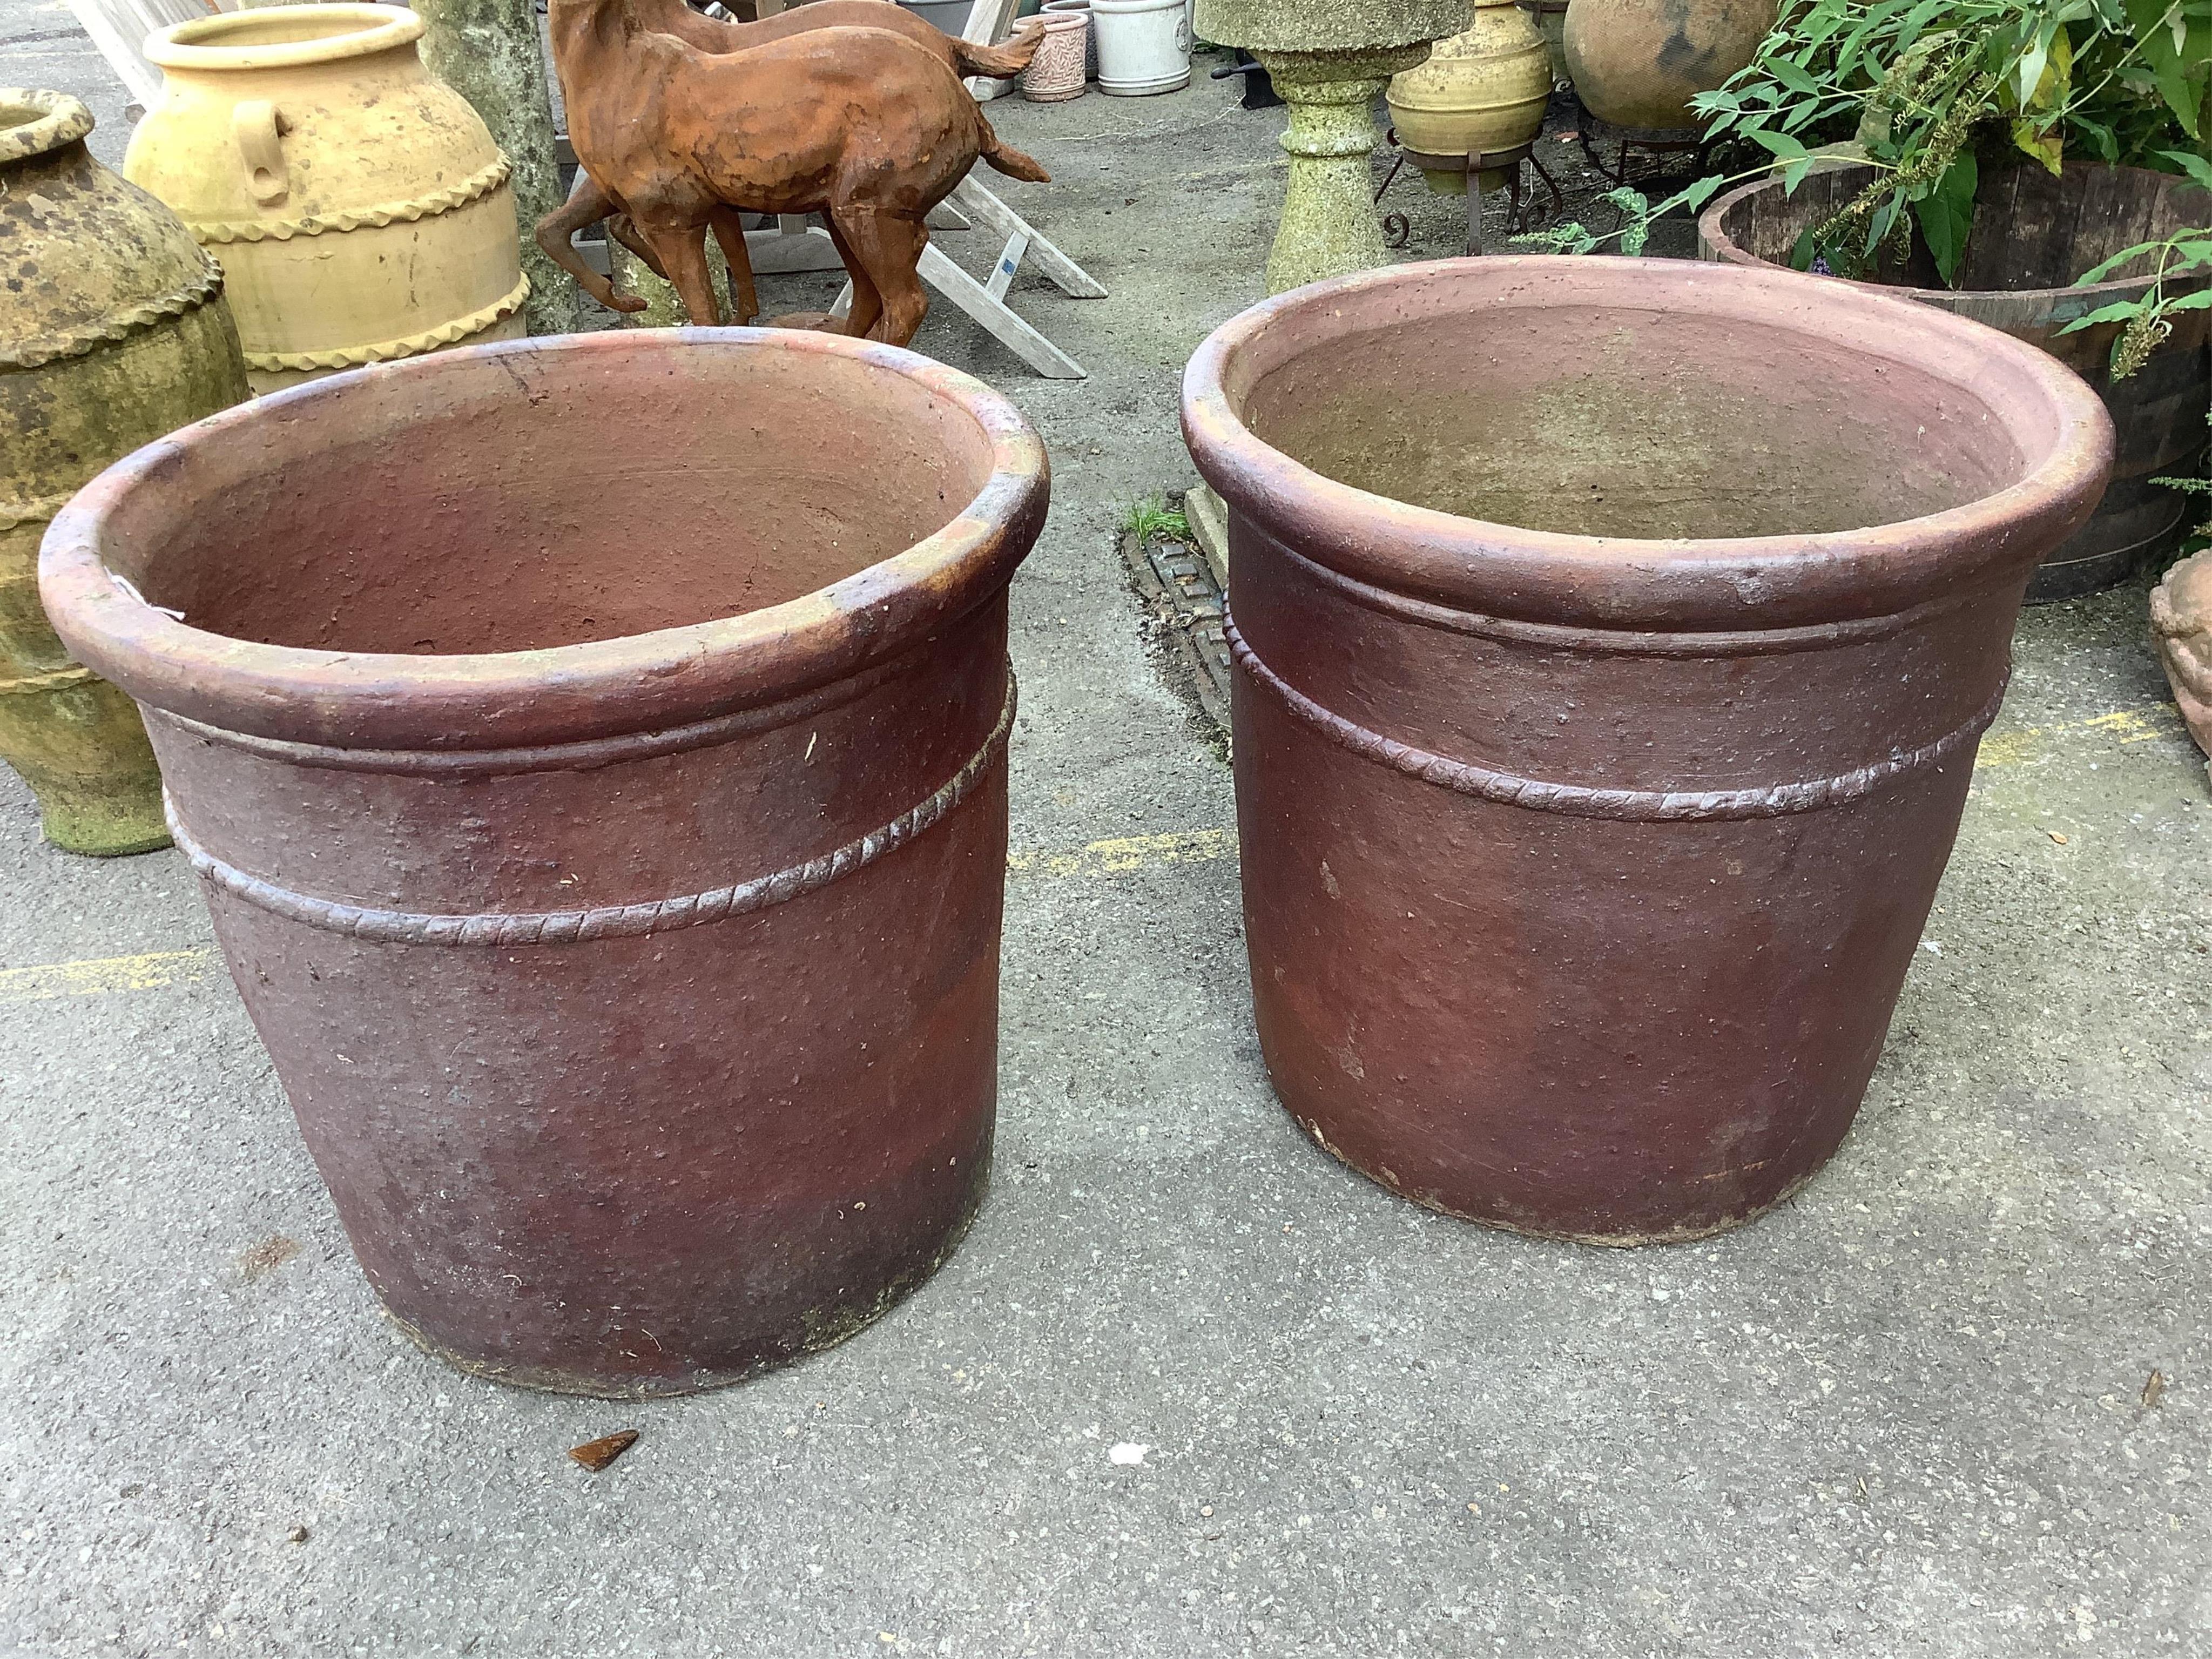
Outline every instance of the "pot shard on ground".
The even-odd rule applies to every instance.
[[[85,144],[94,120],[81,101],[55,92],[0,88],[0,754],[38,796],[46,839],[68,851],[102,856],[137,853],[167,845],[156,763],[130,699],[70,659],[46,621],[36,586],[39,544],[46,523],[77,488],[109,462],[165,433],[249,395],[236,332],[222,300],[222,275],[166,208],[94,161]]]
[[[368,1276],[390,1313],[425,1347],[466,1370],[510,1382],[617,1398],[721,1385],[844,1338],[925,1279],[957,1244],[985,1189],[994,1114],[998,963],[1013,687],[1006,659],[1006,585],[1040,528],[1049,487],[1042,447],[1012,408],[973,380],[898,349],[817,334],[690,330],[574,337],[465,349],[275,394],[124,461],[94,481],[49,530],[41,580],[63,636],[140,702],[170,785],[179,842],[202,875],[222,949]]]
[[[125,175],[170,205],[222,265],[255,390],[261,392],[352,367],[524,334],[528,285],[520,269],[510,168],[482,119],[458,92],[428,76],[416,53],[423,21],[397,5],[313,4],[247,9],[173,25],[148,38],[145,54],[165,72],[162,99],[133,131]]]
[[[2172,334],[2132,376],[2114,380],[2110,365],[2119,323],[2065,332],[2073,320],[2116,301],[2141,299],[2156,276],[2154,255],[2088,287],[2071,287],[2075,277],[2125,248],[2204,222],[2212,198],[2183,177],[2075,161],[2057,176],[2028,163],[1984,177],[1956,289],[1943,287],[1926,246],[1916,236],[1909,260],[1883,259],[1870,281],[1907,298],[1983,322],[2039,347],[2083,377],[2104,398],[2118,434],[2112,479],[2093,518],[2047,556],[2028,586],[2028,603],[2059,601],[2108,588],[2172,556],[2197,517],[2191,497],[2155,480],[2197,475],[2206,447],[2208,405],[2212,405],[2212,311],[2186,308],[2172,313]],[[1750,185],[1717,198],[1699,218],[1704,256],[1729,263],[1787,267],[1798,237],[1850,201],[1875,175],[1862,164],[1816,170],[1790,195],[1777,182]],[[2202,279],[2168,286],[2177,297]]]
[[[1425,1206],[1516,1231],[1620,1245],[1694,1237],[1734,1227],[1788,1197],[1836,1151],[1866,1089],[1961,814],[1977,742],[2003,696],[2011,628],[2031,569],[2092,509],[2110,462],[2111,424],[2093,392],[2048,357],[1980,325],[1813,277],[1643,260],[1494,258],[1411,265],[1314,286],[1244,313],[1202,345],[1184,381],[1183,428],[1199,468],[1230,505],[1235,768],[1248,943],[1260,1042],[1283,1104],[1330,1152]]]

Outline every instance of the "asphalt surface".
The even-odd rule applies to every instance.
[[[1230,778],[1127,586],[1114,533],[1130,502],[1194,481],[1174,419],[1179,368],[1206,331],[1255,298],[1281,180],[1279,112],[1249,115],[1208,83],[1171,97],[992,110],[1056,179],[1005,192],[1113,291],[1079,303],[1024,278],[1013,303],[1091,368],[1087,382],[1040,381],[944,304],[917,344],[1004,387],[1042,428],[1057,471],[1052,522],[1013,590],[1022,714],[1014,741],[1000,1139],[994,1188],[972,1235],[933,1283],[848,1345],[732,1391],[639,1407],[531,1395],[458,1376],[418,1354],[381,1316],[352,1259],[175,854],[93,863],[40,846],[27,793],[0,773],[0,1654],[481,1656],[1164,1655],[2163,1656],[2212,1653],[2210,1420],[2211,801],[2146,643],[2141,586],[2027,617],[2011,697],[1984,752],[1955,857],[1857,1127],[1832,1166],[1780,1212],[1717,1241],[1628,1254],[1525,1241],[1425,1214],[1324,1158],[1275,1106],[1257,1055],[1243,978]],[[57,4],[0,0],[0,79],[86,95],[119,157],[125,100]],[[1413,188],[1416,252],[1450,252],[1458,208]],[[565,1449],[625,1427],[642,1437],[596,1476]],[[818,282],[763,282],[772,309],[819,303]],[[979,271],[990,252],[956,233],[941,245]]]

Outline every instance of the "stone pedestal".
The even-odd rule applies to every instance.
[[[1283,144],[1291,159],[1285,208],[1266,273],[1270,294],[1389,262],[1372,207],[1369,155],[1379,137],[1372,122],[1371,104],[1393,74],[1426,60],[1431,42],[1463,32],[1470,23],[1470,0],[1197,0],[1196,28],[1202,38],[1251,51],[1265,66],[1291,112]]]

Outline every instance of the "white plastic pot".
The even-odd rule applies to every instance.
[[[1090,8],[1097,44],[1100,90],[1111,95],[1136,96],[1179,90],[1189,82],[1191,36],[1188,0],[1091,0]]]

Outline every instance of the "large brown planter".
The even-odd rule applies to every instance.
[[[1013,408],[974,380],[898,349],[817,334],[694,330],[572,337],[468,348],[332,378],[204,422],[110,468],[58,517],[45,544],[42,591],[65,639],[141,703],[169,784],[176,840],[202,875],[220,942],[371,1283],[407,1332],[460,1368],[514,1383],[617,1397],[714,1387],[846,1337],[928,1275],[960,1238],[984,1190],[992,1139],[1010,680],[1004,589],[1042,525],[1049,487],[1042,446]]]
[[[1230,507],[1235,762],[1248,941],[1261,1045],[1285,1106],[1332,1153],[1430,1207],[1524,1232],[1619,1244],[1695,1237],[1739,1224],[1795,1192],[1838,1146],[1866,1085],[1960,817],[1978,736],[1998,709],[2021,590],[2039,556],[2088,514],[2110,460],[2111,425],[2094,394],[2044,354],[1937,311],[1796,275],[1665,261],[1496,258],[1407,265],[1310,287],[1244,312],[1202,344],[1186,373],[1182,422],[1194,458]]]
[[[2100,307],[2146,293],[2151,275],[2147,265],[2087,288],[2069,287],[2075,277],[2124,248],[2205,221],[2212,198],[2184,179],[2149,171],[2076,161],[2057,178],[2039,166],[2022,166],[1984,181],[1958,288],[1942,287],[1930,255],[1917,238],[1910,261],[1885,260],[1871,281],[1914,301],[1990,325],[2039,347],[2082,376],[2106,402],[2118,435],[2112,483],[2094,516],[2046,559],[2028,586],[2030,604],[2074,598],[2123,582],[2144,562],[2169,559],[2198,516],[2188,496],[2152,482],[2159,477],[2194,476],[2202,465],[2212,392],[2212,311],[2174,313],[2174,334],[2135,375],[2115,382],[2109,366],[2118,324],[2063,334],[2065,325]],[[1717,198],[1699,218],[1701,249],[1706,258],[1733,264],[1787,266],[1798,236],[1853,198],[1873,176],[1863,165],[1814,173],[1789,197],[1777,180],[1745,186]]]

